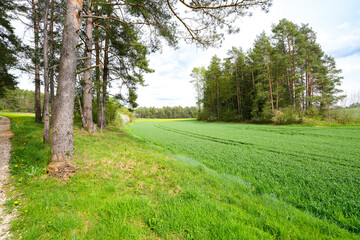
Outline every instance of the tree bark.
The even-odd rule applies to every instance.
[[[293,105],[294,109],[296,106],[296,88],[295,71],[295,63],[294,54],[294,50],[293,41],[290,45],[290,40],[288,37],[288,43],[289,51],[291,62],[291,71],[292,85],[292,89]]]
[[[98,128],[100,128],[102,134],[102,101],[103,83],[103,76],[104,76],[102,67],[99,67],[99,74],[98,91],[97,95],[98,109],[98,113],[97,120]],[[100,49],[97,51],[97,61],[99,61],[100,63],[100,59],[102,56]],[[103,45],[102,40],[99,39],[100,43],[100,44],[101,49]]]
[[[101,127],[104,128],[106,127],[106,98],[107,92],[106,94],[108,81],[109,71],[108,67],[109,61],[108,53],[109,45],[109,40],[108,36],[105,40],[104,59],[103,78],[102,86],[101,105]]]
[[[46,0],[45,12],[44,17],[44,32],[43,30],[44,36],[43,54],[44,62],[44,110],[43,114],[44,118],[43,141],[45,143],[49,143],[50,141],[50,123],[49,102],[49,88],[48,67],[48,51],[47,53],[48,45],[48,32],[47,28],[49,4],[49,0]]]
[[[87,69],[84,73],[84,77],[83,100],[83,105],[84,129],[92,133],[96,133],[96,126],[93,122],[92,111],[92,89],[93,87],[91,75],[92,76],[91,62],[92,50],[92,43],[93,33],[92,35],[93,27],[93,23],[92,18],[86,18],[86,40],[85,53],[84,68]],[[91,0],[88,0],[87,5],[87,15],[92,17],[92,5]]]
[[[85,118],[83,112],[82,105],[80,99],[81,98],[78,98],[78,102],[80,114],[82,123],[82,127],[84,128],[85,124]]]
[[[217,117],[219,121],[220,115],[220,88],[219,79],[216,79],[216,89],[217,95],[216,93],[217,103]]]
[[[42,119],[41,114],[41,101],[40,84],[41,86],[40,79],[40,73],[39,52],[39,14],[36,8],[36,5],[35,0],[32,0],[33,21],[34,33],[34,40],[35,50],[34,48],[35,54],[34,58],[35,68],[35,121],[39,123],[41,123]]]
[[[269,65],[269,61],[267,58],[267,77],[269,82],[270,92],[270,96],[272,111],[273,114],[274,112],[274,104],[273,100],[272,87],[270,72]]]
[[[279,77],[277,72],[276,85],[276,110],[279,110]]]
[[[238,115],[241,116],[241,106],[240,93],[241,95],[239,83],[237,81],[236,85],[237,99],[237,101]]]
[[[49,60],[51,68],[49,70],[50,91],[50,92],[51,112],[52,118],[53,116],[55,105],[54,82],[54,67],[53,67],[55,63],[54,62],[54,38],[53,34],[54,22],[54,1],[56,0],[51,0],[51,9],[50,20],[49,39],[49,54],[50,58]]]
[[[309,63],[307,60],[306,65],[306,110],[310,109],[309,108],[309,104],[310,90],[309,84],[310,78],[310,71],[309,73],[310,69]]]
[[[287,79],[287,84],[289,96],[290,105],[292,102],[292,98],[290,86],[290,78],[289,71],[288,67],[286,67]],[[285,43],[286,42],[283,42],[283,46],[285,55],[287,54]]]
[[[51,144],[52,161],[63,161],[69,159],[73,156],[73,117],[75,93],[75,83],[77,59],[77,54],[78,32],[81,26],[81,16],[83,1],[81,0],[69,0],[67,4],[67,8],[64,28],[63,31],[63,37],[61,51],[59,70],[59,74],[57,91],[57,95],[55,103],[55,118],[53,124],[53,132]]]

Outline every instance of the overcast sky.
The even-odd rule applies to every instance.
[[[344,77],[341,88],[349,95],[353,92],[360,91],[360,0],[348,0],[344,1],[334,0],[274,0],[268,14],[256,9],[252,17],[244,17],[238,23],[241,29],[240,33],[226,37],[221,48],[211,49],[204,51],[192,45],[180,44],[180,48],[176,50],[164,46],[163,52],[150,55],[150,66],[156,72],[145,75],[146,87],[139,87],[138,94],[138,102],[140,106],[153,106],[157,107],[168,106],[195,106],[195,91],[190,82],[190,72],[195,67],[208,66],[211,58],[215,54],[221,58],[225,57],[228,50],[233,46],[242,47],[245,51],[251,47],[257,35],[264,31],[269,35],[271,34],[271,27],[273,23],[277,24],[281,19],[285,18],[297,24],[306,23],[317,33],[318,41],[325,53],[334,56],[337,63],[337,67],[343,70],[342,76]],[[33,85],[28,78],[21,78],[19,87],[25,89],[34,89]],[[114,88],[111,92],[117,92]]]

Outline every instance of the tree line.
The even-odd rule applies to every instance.
[[[339,88],[341,81],[341,70],[337,69],[334,58],[324,53],[317,42],[316,33],[306,24],[297,25],[283,18],[278,24],[273,24],[271,36],[267,36],[264,32],[257,36],[252,48],[245,52],[240,48],[233,47],[222,60],[216,56],[212,58],[208,68],[194,68],[191,75],[193,83],[197,91],[198,106],[201,110],[200,118],[206,120],[216,120],[235,121],[250,120],[256,122],[267,122],[282,112],[289,112],[293,114],[322,114],[331,106],[343,97]]]
[[[197,118],[198,108],[194,107],[183,107],[179,106],[171,107],[167,106],[165,107],[160,108],[150,107],[140,107],[135,110],[135,116],[138,118],[148,118],[167,119],[188,118]]]
[[[35,92],[33,91],[18,89],[19,88],[14,89],[10,89],[6,88],[4,92],[2,97],[0,97],[0,111],[22,112],[33,113],[34,113],[34,109],[35,101],[34,96]],[[41,95],[41,100],[45,99],[43,94],[41,94]]]
[[[0,24],[7,29],[5,38],[0,38],[2,49],[6,49],[10,59],[0,62],[1,80],[10,87],[16,85],[14,77],[8,72],[8,68],[15,67],[15,58],[21,58],[17,66],[33,76],[35,88],[35,120],[44,124],[43,141],[51,143],[52,162],[63,161],[73,156],[73,120],[75,105],[79,108],[84,129],[93,133],[106,126],[106,106],[110,98],[109,88],[117,82],[121,85],[119,94],[111,97],[118,99],[131,108],[136,108],[137,87],[144,84],[143,74],[154,71],[148,67],[147,55],[158,50],[165,44],[176,47],[180,39],[203,47],[216,46],[223,38],[225,33],[239,33],[239,28],[234,22],[239,17],[250,14],[253,7],[260,7],[267,12],[272,0],[248,0],[240,1],[232,0],[200,1],[156,0],[97,0],[71,0],[67,1],[51,0],[31,0],[17,1],[3,0],[0,5]],[[18,46],[20,41],[14,37],[13,30],[9,23],[13,19],[19,19],[32,33],[31,43],[20,50]],[[44,99],[42,104],[40,90],[43,85]],[[95,115],[98,123],[94,122],[94,107],[97,111]],[[50,126],[53,130],[50,139]]]

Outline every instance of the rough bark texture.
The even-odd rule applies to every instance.
[[[49,39],[49,54],[50,58],[49,60],[51,68],[49,70],[50,91],[51,111],[51,115],[53,115],[54,109],[55,107],[54,80],[54,39],[53,33],[54,23],[53,25],[54,19],[54,0],[51,0],[51,9],[50,20]]]
[[[51,144],[52,161],[63,161],[72,157],[73,155],[73,117],[75,93],[75,82],[77,58],[77,50],[76,46],[78,42],[78,34],[81,24],[81,14],[83,2],[82,0],[69,0],[67,4],[66,18],[64,27],[59,70],[59,74],[57,91],[57,95],[55,103],[55,117],[53,121],[53,132]]]
[[[86,18],[86,41],[85,52],[84,69],[89,69],[84,72],[84,77],[83,100],[83,106],[84,126],[83,124],[84,129],[92,133],[96,132],[96,126],[93,122],[92,111],[92,88],[93,86],[91,77],[92,75],[91,63],[92,47],[92,39],[93,23],[92,18]],[[92,15],[92,10],[91,12],[92,5],[90,0],[89,0],[87,4],[87,15],[90,16]]]
[[[35,70],[35,121],[41,123],[42,119],[41,114],[41,108],[40,87],[40,73],[39,52],[39,16],[37,11],[36,6],[35,0],[32,0],[33,21],[34,35],[34,44],[35,50],[34,48],[35,54],[34,58]]]
[[[48,57],[47,53],[48,45],[48,38],[47,23],[49,4],[49,0],[46,0],[45,12],[44,17],[44,43],[43,47],[44,47],[43,53],[44,63],[44,110],[43,114],[44,118],[43,141],[49,143],[50,141],[50,120],[49,99],[49,88],[48,67]]]

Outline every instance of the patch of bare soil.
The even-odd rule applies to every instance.
[[[0,117],[0,240],[10,238],[9,228],[9,224],[11,220],[15,216],[16,212],[8,213],[4,212],[4,204],[6,201],[6,191],[5,187],[9,182],[9,164],[11,145],[9,138],[13,135],[10,130],[10,120],[4,117]]]
[[[52,177],[59,178],[66,180],[70,178],[70,177],[74,175],[77,169],[77,166],[69,161],[60,161],[56,162],[51,162],[47,168],[47,174]]]

